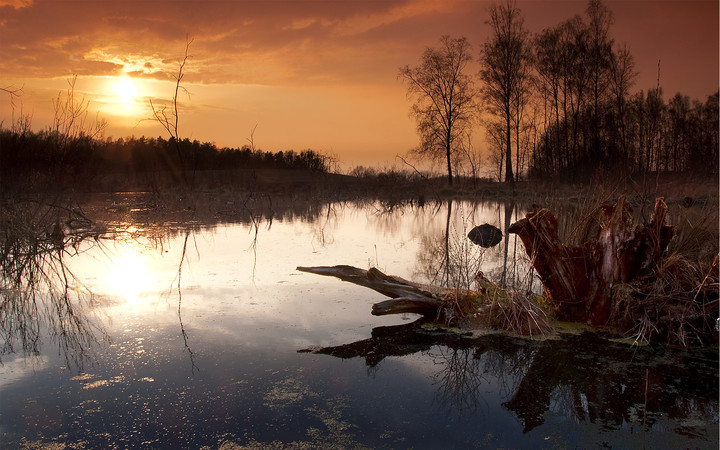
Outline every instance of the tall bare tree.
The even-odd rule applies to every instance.
[[[184,75],[185,66],[191,56],[189,53],[190,46],[194,40],[186,36],[186,44],[184,56],[179,62],[178,72],[173,76],[175,80],[175,89],[171,104],[172,108],[168,111],[168,105],[158,106],[153,103],[152,99],[149,100],[153,118],[157,122],[166,130],[175,144],[176,150],[178,157],[180,168],[183,169],[184,163],[182,153],[180,149],[179,124],[179,118],[178,97],[180,89],[189,95],[187,89],[180,85]]]
[[[473,119],[476,115],[476,107],[474,99],[474,87],[471,77],[464,72],[472,58],[470,45],[466,37],[454,38],[446,35],[441,37],[439,48],[427,48],[423,54],[419,65],[412,68],[407,65],[399,69],[398,77],[407,83],[407,93],[409,98],[413,98],[415,102],[412,108],[412,114],[416,120],[421,142],[417,150],[419,154],[435,160],[445,158],[447,166],[449,184],[453,183],[452,159],[469,141],[467,137],[471,131]]]
[[[601,155],[600,134],[600,111],[601,103],[610,92],[608,88],[612,78],[613,48],[613,41],[610,37],[609,31],[611,26],[614,22],[613,13],[601,0],[590,0],[586,9],[589,35],[588,44],[590,75],[590,92],[592,103],[592,117],[589,123],[592,130],[594,160],[603,160],[606,155]]]
[[[487,23],[492,27],[493,34],[483,46],[480,59],[482,65],[480,76],[483,83],[482,89],[483,97],[492,112],[505,123],[505,176],[507,182],[514,183],[512,164],[512,122],[519,122],[518,117],[522,110],[520,103],[526,101],[527,96],[523,95],[526,89],[532,53],[527,32],[524,27],[520,11],[513,0],[508,0],[503,4],[492,4],[489,10],[490,18]]]
[[[638,74],[635,70],[635,66],[634,59],[626,44],[617,51],[611,53],[610,68],[610,87],[615,105],[615,113],[617,118],[619,135],[619,146],[620,153],[619,158],[622,162],[628,160],[627,117],[627,100],[630,95],[630,89],[634,84]]]

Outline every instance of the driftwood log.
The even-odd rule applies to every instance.
[[[565,245],[559,241],[557,220],[548,209],[535,209],[523,219],[511,225],[507,232],[518,234],[561,319],[584,322],[597,326],[607,324],[612,310],[612,286],[618,283],[628,283],[641,276],[649,273],[655,268],[675,233],[675,227],[664,225],[668,209],[663,198],[657,198],[650,223],[643,225],[634,225],[624,195],[613,205],[605,205],[602,209],[604,219],[597,237],[577,246]]]
[[[372,289],[392,299],[372,305],[372,315],[382,315],[406,313],[415,313],[430,317],[437,317],[443,304],[443,297],[452,290],[436,286],[426,285],[409,281],[399,277],[386,275],[376,268],[366,270],[346,265],[339,265],[335,266],[297,267],[297,270],[315,274],[335,277],[348,282]]]
[[[322,275],[333,276],[358,285],[370,288],[392,298],[373,305],[372,315],[383,315],[403,313],[414,313],[423,315],[425,319],[433,322],[462,327],[481,327],[505,330],[514,333],[531,336],[545,334],[552,330],[547,316],[539,305],[533,302],[530,297],[517,292],[503,289],[485,278],[480,271],[476,277],[476,290],[453,288],[422,284],[387,275],[375,268],[366,270],[344,265],[328,267],[298,267],[297,270]]]

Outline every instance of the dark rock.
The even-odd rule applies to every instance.
[[[475,227],[469,232],[468,237],[472,242],[485,248],[493,247],[501,242],[503,235],[500,229],[492,225],[486,223]]]

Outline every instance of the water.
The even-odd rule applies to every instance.
[[[377,266],[384,272],[423,282],[466,283],[478,269],[495,281],[538,289],[521,248],[513,237],[484,252],[463,238],[473,226],[488,222],[502,229],[524,212],[505,205],[456,202],[423,205],[324,204],[293,214],[291,210],[226,221],[203,221],[190,227],[173,224],[155,227],[138,215],[134,221],[115,224],[113,239],[85,240],[58,258],[43,259],[60,281],[67,277],[69,288],[36,285],[36,313],[3,321],[4,348],[0,370],[0,447],[60,443],[82,448],[243,448],[327,447],[346,448],[531,448],[608,447],[718,448],[718,349],[685,351],[660,347],[633,347],[590,334],[567,335],[558,341],[531,341],[499,335],[472,337],[437,332],[418,322],[413,314],[377,317],[370,314],[372,304],[385,299],[379,293],[338,280],[295,271],[296,266],[348,264],[363,268]],[[446,254],[465,263],[447,272],[442,265]],[[20,292],[5,287],[3,301]]]

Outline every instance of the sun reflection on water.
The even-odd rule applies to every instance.
[[[114,294],[125,299],[128,304],[136,307],[141,305],[144,301],[142,293],[152,288],[152,279],[141,253],[129,250],[125,252],[113,261],[112,273],[109,280],[108,285],[109,290]]]

